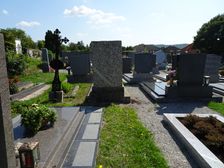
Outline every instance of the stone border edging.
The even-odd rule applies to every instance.
[[[176,117],[184,117],[189,114],[181,113],[183,114],[177,114],[171,113],[173,114],[164,113],[163,115],[164,117],[163,121],[164,120],[169,124],[181,141],[186,145],[189,150],[190,153],[195,156],[196,160],[199,164],[201,166],[205,168],[224,168],[224,164],[206,147],[203,143],[186,128]],[[204,117],[213,116],[217,118],[220,121],[224,123],[224,119],[222,116],[215,114],[193,114],[200,117]]]

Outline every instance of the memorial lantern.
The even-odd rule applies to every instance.
[[[208,86],[210,82],[210,76],[204,76],[203,81],[204,79],[203,84],[204,82],[204,86]]]
[[[19,149],[19,155],[21,168],[37,168],[38,166],[38,165],[40,158],[39,146],[39,142],[31,142],[29,143],[24,143]]]

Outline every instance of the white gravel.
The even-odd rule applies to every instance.
[[[163,153],[168,163],[171,168],[183,168],[198,167],[194,161],[191,156],[188,155],[185,148],[181,145],[168,127],[163,121],[163,113],[216,113],[211,110],[201,103],[172,103],[154,104],[142,93],[138,87],[126,86],[126,88],[130,95],[133,103],[129,105],[135,108],[137,112],[139,118],[145,126],[147,128],[154,134],[155,141],[157,145]]]

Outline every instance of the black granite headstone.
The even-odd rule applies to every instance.
[[[132,69],[132,58],[128,57],[124,57],[123,59],[122,57],[123,65],[123,73],[131,73]]]
[[[135,54],[135,72],[138,73],[148,73],[152,72],[153,69],[156,65],[156,55],[155,55],[148,53],[137,53],[139,54]]]
[[[205,65],[206,55],[204,54],[186,54],[182,55],[178,55],[178,77],[178,85],[181,86],[185,86],[189,85],[200,86],[203,84],[204,73],[204,69]]]
[[[68,58],[68,62],[71,68],[72,72],[74,76],[79,75],[88,75],[90,72],[90,55],[89,53],[79,52],[63,52],[62,55],[63,58],[67,57]]]

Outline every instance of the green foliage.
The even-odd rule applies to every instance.
[[[75,43],[72,42],[68,44],[67,50],[72,51],[89,51],[89,49],[88,45],[85,46],[83,42],[84,41],[77,41],[79,42]]]
[[[74,86],[74,85],[66,82],[62,82],[62,91],[63,89],[64,93],[68,93],[68,92],[72,91],[72,90]]]
[[[48,125],[53,126],[55,121],[56,121],[56,114],[54,110],[48,108],[47,106],[35,104],[33,104],[30,106],[24,105],[20,106],[20,110],[22,109],[22,111],[20,111],[21,115],[22,119],[21,121],[22,125],[32,133],[35,134],[42,128],[48,126]]]
[[[103,122],[103,126],[101,130],[100,138],[99,151],[97,158],[97,167],[102,164],[102,167],[131,167],[135,168],[150,167],[159,167],[164,168],[168,167],[168,166],[163,156],[159,150],[156,146],[152,135],[142,124],[139,120],[136,113],[133,109],[125,107],[121,107],[116,105],[112,105],[104,110]]]
[[[45,48],[48,48],[46,49],[53,51],[51,52],[55,53],[55,45],[53,44],[54,40],[54,35],[52,31],[50,30],[49,29],[46,33],[45,38]]]
[[[47,73],[37,72],[33,72],[33,73],[22,75],[20,77],[20,81],[25,82],[40,83],[42,83],[51,84],[54,78],[54,73]],[[66,79],[66,74],[64,73],[60,73],[59,76],[60,76],[60,80],[63,81]]]
[[[43,40],[39,40],[38,39],[37,44],[38,49],[42,50],[40,49],[44,48],[45,44],[45,41]]]
[[[27,56],[23,55],[18,55],[11,51],[8,51],[6,54],[6,58],[7,66],[8,76],[10,77],[14,77],[14,76],[23,74],[24,71],[27,66]]]
[[[220,15],[219,15],[213,18],[208,22],[202,25],[202,26],[195,37],[194,36],[194,41],[193,46],[198,49],[199,49],[203,52],[210,53],[219,54],[223,54],[224,52],[224,14]]]
[[[210,102],[209,101],[208,106],[209,108],[215,111],[220,113],[220,114],[224,115],[224,103]]]
[[[0,33],[3,33],[5,42],[6,51],[13,50],[15,50],[15,41],[16,39],[20,39],[21,40],[21,44],[23,48],[36,48],[36,46],[31,37],[24,32],[23,30],[15,28],[9,28],[5,29],[0,29]]]
[[[19,90],[16,84],[17,83],[12,82],[11,84],[9,81],[9,88],[10,94],[14,94],[18,92]]]
[[[182,123],[201,141],[214,153],[221,159],[223,154],[224,146],[224,123],[221,122],[214,117],[211,116],[207,117],[200,117],[193,115],[188,115],[188,116],[181,118],[179,118]]]

